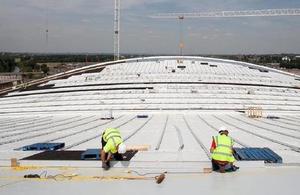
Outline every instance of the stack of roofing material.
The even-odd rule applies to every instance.
[[[29,145],[23,147],[22,149],[23,151],[38,150],[57,150],[64,147],[65,145],[65,143],[37,143]]]
[[[264,162],[271,163],[282,163],[282,158],[277,154],[275,152],[268,148],[234,148],[235,154],[235,158],[239,159],[237,160],[248,161],[259,161],[263,160]]]

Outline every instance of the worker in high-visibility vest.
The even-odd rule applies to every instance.
[[[119,129],[113,128],[107,128],[102,134],[102,140],[101,138],[102,148],[101,153],[102,167],[104,170],[108,170],[110,167],[110,161],[112,158],[113,157],[117,160],[123,160],[123,158],[122,153],[123,155],[126,151],[126,146],[123,142]]]
[[[226,171],[235,171],[240,168],[232,164],[236,161],[233,155],[233,148],[234,142],[232,138],[228,136],[229,132],[226,127],[221,127],[219,130],[219,134],[218,136],[214,136],[212,142],[210,150],[211,154],[212,162],[212,166],[214,171],[221,171],[219,172],[223,173]]]

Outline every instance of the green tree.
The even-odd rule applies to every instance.
[[[44,74],[48,74],[49,70],[49,68],[46,64],[42,64],[41,66],[41,70]]]
[[[16,65],[16,64],[13,59],[5,57],[1,57],[0,60],[0,72],[12,72],[14,69]]]

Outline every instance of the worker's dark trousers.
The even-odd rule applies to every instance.
[[[222,167],[224,171],[228,172],[237,171],[235,170],[237,169],[233,170],[234,169],[231,165],[230,163],[222,163],[224,164],[217,163],[219,162],[212,159],[212,170],[215,171],[219,171],[221,170],[221,166]]]
[[[117,151],[117,153],[113,154],[113,158],[118,161],[122,161],[123,159],[123,157],[121,153],[120,155]],[[102,146],[102,150],[106,144],[106,143],[103,139],[102,137],[101,142]],[[106,159],[108,154],[106,154],[105,159]]]
[[[211,163],[212,161],[212,170],[214,171],[218,171],[220,168],[216,161],[212,160]]]

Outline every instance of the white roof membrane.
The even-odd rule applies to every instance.
[[[22,166],[43,166],[49,172],[51,167],[77,167],[77,172],[84,173],[83,168],[92,170],[90,175],[105,175],[124,174],[128,169],[146,172],[160,172],[164,170],[180,173],[171,178],[162,189],[169,193],[176,192],[168,187],[178,185],[178,178],[183,173],[197,173],[205,167],[210,167],[210,146],[213,136],[217,135],[219,127],[226,126],[229,130],[229,135],[235,140],[235,147],[269,147],[283,158],[283,168],[266,168],[263,162],[237,162],[241,168],[240,174],[235,172],[230,179],[213,174],[209,177],[213,182],[208,182],[204,185],[213,185],[240,182],[245,186],[250,186],[240,181],[248,176],[265,180],[259,183],[269,183],[259,174],[266,173],[266,177],[272,178],[273,173],[281,175],[279,180],[285,177],[285,173],[295,177],[294,171],[298,171],[300,162],[300,84],[295,75],[249,63],[210,58],[165,56],[131,59],[92,65],[47,78],[35,85],[19,88],[0,97],[0,166],[10,166],[10,158],[17,158]],[[100,171],[100,161],[33,161],[20,159],[40,152],[34,151],[22,151],[22,147],[36,143],[64,142],[66,146],[59,150],[76,151],[101,147],[101,133],[108,127],[119,128],[125,143],[129,145],[149,145],[148,151],[140,151],[128,162],[113,162],[114,169],[107,173]],[[6,187],[6,192],[15,194],[17,189],[26,193],[25,186],[36,185],[35,181],[13,184],[17,187]],[[115,182],[120,186],[127,184],[143,185],[153,193],[162,192],[157,188],[149,188],[147,181]],[[247,114],[248,107],[259,107],[262,111],[262,118],[249,118]],[[204,180],[202,175],[185,175],[191,182]],[[19,180],[20,174],[12,170],[4,173],[14,177],[14,182]],[[8,185],[8,180],[0,176],[0,184]],[[53,183],[48,181],[45,186],[53,189]],[[41,191],[36,187],[31,194],[36,194]],[[95,190],[99,188],[92,185],[93,181],[87,183]],[[102,118],[109,118],[110,112],[114,118],[109,121]],[[107,186],[100,183],[103,191]],[[287,184],[285,194],[290,189]],[[108,192],[118,192],[117,188]],[[140,119],[138,115],[148,116]],[[252,167],[248,173],[246,167]],[[58,169],[55,173],[63,174]],[[75,185],[69,180],[68,185]],[[66,189],[58,183],[59,188]],[[70,188],[67,192],[75,192]],[[261,171],[262,166],[267,170]],[[259,175],[253,176],[253,172]]]

